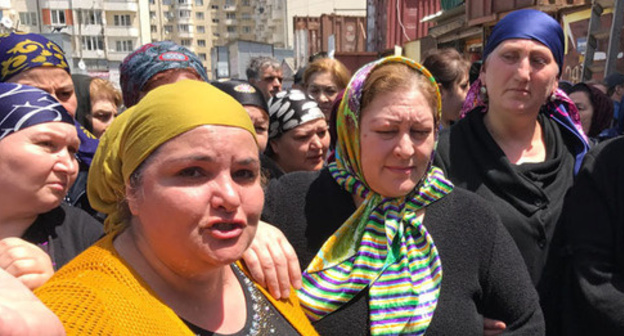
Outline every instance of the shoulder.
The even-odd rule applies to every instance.
[[[103,225],[90,215],[81,209],[64,204],[59,207],[63,214],[63,218],[62,225],[57,229],[73,236],[79,240],[76,242],[86,247],[89,246],[101,238],[104,234]]]

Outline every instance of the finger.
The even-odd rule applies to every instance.
[[[266,288],[265,280],[263,271],[258,257],[254,249],[250,247],[243,254],[242,258],[250,273],[253,279],[259,284],[263,287]]]
[[[270,293],[274,298],[278,300],[282,298],[280,288],[276,266],[272,255],[270,252],[270,248],[265,249],[267,250],[261,251],[256,251],[258,255],[260,262],[262,266],[262,270],[264,274],[265,282],[266,287]]]
[[[41,286],[52,276],[45,274],[31,273],[27,273],[16,278],[21,282],[28,288],[32,291]]]
[[[290,282],[289,267],[289,263],[284,250],[282,243],[275,244],[269,245],[269,252],[272,258],[275,270],[277,283],[276,286],[277,286],[276,290],[280,292],[282,298],[287,298],[290,294],[291,283]]]
[[[287,260],[289,277],[291,285],[296,289],[300,289],[302,285],[301,275],[302,275],[300,264],[296,253],[294,249],[291,244],[287,241],[283,241],[281,245]]]
[[[483,322],[484,324],[484,329],[493,330],[503,330],[506,328],[506,324],[502,321],[488,318],[484,318]]]

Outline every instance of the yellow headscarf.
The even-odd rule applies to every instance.
[[[149,155],[160,146],[176,136],[202,125],[218,125],[238,127],[249,131],[256,138],[254,127],[248,114],[238,102],[225,93],[207,83],[193,80],[186,80],[159,87],[149,93],[137,104],[120,115],[103,135],[90,168],[87,187],[88,197],[93,208],[108,215],[105,224],[105,230],[108,234],[123,227],[123,220],[119,205],[126,199],[126,185],[130,176]]]

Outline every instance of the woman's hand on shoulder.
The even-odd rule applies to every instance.
[[[289,297],[291,286],[298,290],[301,286],[301,271],[296,253],[293,248],[284,235],[279,229],[265,222],[260,221],[258,227],[256,235],[251,245],[243,255],[243,259],[254,280],[267,289],[275,299],[284,299]]]
[[[38,300],[32,292],[17,279],[6,272],[0,269],[0,335],[9,336],[49,335],[54,336],[66,335],[60,320],[39,300]]]
[[[504,322],[497,320],[486,318],[484,318],[484,336],[494,336],[502,334],[505,330],[506,329],[506,325]]]
[[[54,274],[54,270],[51,259],[47,253],[37,246],[22,239],[14,237],[11,237],[0,240],[0,267],[8,273],[16,278],[32,291],[42,285]]]

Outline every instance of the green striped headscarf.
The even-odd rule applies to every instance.
[[[442,276],[442,267],[436,246],[423,224],[423,216],[418,216],[416,212],[450,193],[453,187],[438,168],[431,166],[431,159],[426,173],[412,192],[400,198],[387,198],[370,189],[364,178],[360,164],[359,123],[363,86],[371,72],[380,66],[395,62],[404,64],[417,71],[427,78],[436,89],[437,107],[436,121],[440,119],[441,107],[440,94],[435,80],[427,70],[418,63],[404,57],[392,56],[366,65],[355,74],[346,90],[337,115],[338,142],[335,162],[329,166],[330,172],[340,186],[365,200],[337,231],[326,241],[303,275],[304,284],[298,295],[309,318],[315,321],[337,310],[367,288],[369,292],[370,330],[372,335],[395,335],[399,334],[420,335],[424,334],[432,318],[438,300]]]

